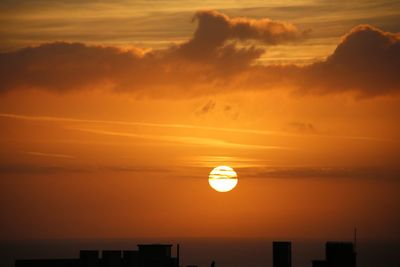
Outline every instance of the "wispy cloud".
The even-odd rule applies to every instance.
[[[201,130],[221,132],[228,132],[246,134],[264,135],[268,136],[299,137],[314,137],[338,139],[360,140],[382,142],[397,142],[397,140],[367,136],[358,136],[332,135],[317,133],[302,133],[300,134],[282,131],[275,131],[251,129],[239,128],[214,127],[210,126],[203,126],[187,124],[161,123],[138,122],[132,121],[104,120],[81,119],[65,117],[41,116],[36,116],[7,113],[0,113],[0,117],[14,119],[33,121],[44,121],[56,123],[64,122],[67,123],[82,123],[93,124],[116,125],[131,126],[150,127],[165,128],[186,129]]]
[[[195,156],[193,157],[186,157],[181,159],[186,166],[199,167],[205,167],[209,168],[214,167],[218,165],[227,165],[231,166],[235,168],[252,168],[256,167],[257,168],[264,167],[270,164],[269,160],[253,158],[249,158],[236,156]]]
[[[78,173],[109,172],[134,172],[159,173],[164,173],[171,172],[171,169],[159,166],[129,165],[101,165],[79,164],[53,164],[47,163],[35,164],[31,163],[17,162],[19,163],[6,164],[4,163],[0,164],[0,174],[30,174],[37,175],[63,173]]]
[[[288,179],[311,178],[324,178],[322,179],[331,178],[353,178],[370,179],[368,178],[377,179],[399,179],[400,175],[400,169],[386,166],[378,167],[352,167],[330,166],[271,166],[273,165],[256,168],[242,168],[239,170],[241,174],[241,178],[271,179]]]
[[[280,146],[272,146],[251,144],[237,143],[228,141],[221,139],[184,136],[157,135],[139,134],[130,132],[110,131],[94,129],[86,128],[69,128],[75,130],[92,133],[104,135],[124,137],[143,139],[153,140],[157,141],[173,143],[186,145],[203,146],[211,146],[227,148],[248,149],[256,149],[283,150],[292,149],[292,148]]]
[[[25,152],[25,151],[21,153],[23,153],[29,155],[43,157],[61,158],[70,159],[74,158],[73,156],[64,154],[45,153],[41,152],[29,151]]]

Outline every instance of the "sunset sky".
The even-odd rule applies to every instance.
[[[400,2],[391,0],[373,1],[352,0],[348,1],[304,0],[269,1],[149,0],[88,1],[68,0],[2,0],[0,7],[0,239],[185,237],[349,238],[355,225],[365,239],[400,240]],[[218,193],[208,185],[208,173],[219,164],[234,167],[239,179],[237,187],[230,192]]]

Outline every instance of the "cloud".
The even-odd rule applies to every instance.
[[[195,113],[198,116],[205,116],[209,114],[223,114],[224,116],[225,117],[230,119],[235,120],[237,119],[240,113],[233,105],[222,104],[218,103],[214,100],[210,99],[196,110]]]
[[[168,49],[151,51],[146,53],[138,49],[123,51],[115,47],[91,46],[80,43],[68,43],[62,42],[48,43],[35,47],[29,47],[10,52],[0,53],[0,92],[24,88],[38,88],[61,92],[92,88],[104,87],[116,90],[130,91],[139,94],[158,96],[171,96],[207,94],[222,89],[218,86],[225,84],[222,88],[227,88],[235,81],[231,78],[248,68],[264,51],[253,43],[239,46],[238,41],[254,41],[269,44],[276,44],[288,41],[298,40],[303,35],[292,24],[264,19],[257,20],[242,18],[236,18],[232,19],[221,13],[214,11],[201,11],[196,13],[194,19],[198,21],[198,26],[192,38],[182,44],[172,46]]]
[[[63,91],[76,90],[82,88],[90,88],[98,85],[104,83],[121,80],[127,71],[134,77],[136,71],[139,67],[141,61],[139,54],[135,51],[124,52],[116,48],[111,47],[89,46],[79,43],[71,43],[57,42],[55,43],[43,44],[37,47],[29,47],[13,52],[0,54],[0,91],[9,90],[15,88],[41,88],[58,91]]]
[[[197,115],[202,115],[207,114],[211,112],[215,109],[216,105],[216,101],[215,101],[211,99],[198,110],[196,112]]]
[[[139,96],[160,97],[189,97],[229,92],[233,90],[265,90],[286,88],[301,94],[323,94],[351,92],[363,97],[370,97],[400,92],[400,76],[396,74],[400,68],[400,34],[387,32],[367,25],[357,26],[344,36],[333,53],[324,60],[304,66],[296,65],[259,65],[256,60],[264,53],[265,46],[300,41],[308,34],[289,23],[265,19],[231,18],[216,11],[198,11],[193,18],[199,25],[190,40],[163,50],[153,50],[145,52],[139,49],[122,50],[115,47],[91,46],[80,43],[55,42],[26,48],[11,52],[0,53],[0,93],[12,90],[31,88],[63,92],[98,88],[129,92]]]
[[[313,134],[317,133],[317,131],[313,124],[308,122],[303,122],[296,121],[288,123],[286,128],[287,128],[289,132],[296,132],[300,133]]]
[[[229,59],[232,59],[235,55],[235,60],[242,64],[247,65],[262,54],[265,50],[251,46],[244,48],[239,48],[233,43],[227,43],[227,41],[256,41],[265,44],[274,45],[286,42],[299,40],[306,35],[306,32],[301,32],[291,23],[280,21],[273,21],[266,18],[257,20],[246,18],[231,18],[219,12],[210,10],[208,11],[198,11],[194,16],[193,20],[198,21],[198,26],[192,38],[187,42],[178,47],[177,52],[188,58],[205,61],[212,61],[217,60],[232,64]]]
[[[397,72],[400,68],[400,33],[395,33],[385,32],[375,27],[368,25],[359,25],[344,36],[332,54],[325,59],[305,66],[289,65],[285,65],[254,66],[248,73],[248,78],[245,82],[248,87],[262,89],[287,87],[299,94],[312,94],[316,95],[335,94],[349,92],[360,98],[364,98],[392,94],[398,94],[400,91],[400,77]]]
[[[325,61],[316,63],[306,68],[305,73],[306,77],[302,90],[310,90],[324,93],[345,91],[352,90],[357,92],[363,96],[371,96],[385,94],[393,92],[398,92],[400,88],[400,77],[398,74],[400,67],[400,33],[395,33],[385,32],[377,28],[367,25],[361,25],[352,29],[349,33],[344,36],[342,40],[333,53]]]

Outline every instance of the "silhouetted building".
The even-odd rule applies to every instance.
[[[350,242],[333,242],[331,241],[326,243],[325,248],[325,254],[326,260],[316,260],[312,261],[312,266],[315,267],[356,267],[356,254],[354,244]]]
[[[355,267],[356,265],[356,254],[354,250],[353,243],[349,242],[327,242],[326,245],[326,261],[328,262],[328,266],[331,267]]]
[[[291,242],[274,241],[273,244],[273,267],[291,267]]]
[[[178,266],[178,262],[177,258],[171,257],[171,249],[172,245],[168,244],[169,245],[163,244],[142,244],[138,245],[139,249],[140,261],[140,267],[173,267]]]
[[[15,260],[15,267],[179,267],[178,261],[179,263],[178,257],[171,257],[171,249],[172,245],[168,244],[143,244],[138,246],[140,250],[127,250],[123,251],[117,250],[106,250],[102,252],[102,258],[99,257],[99,251],[95,250],[81,250],[79,259],[42,259],[20,260]],[[177,255],[178,253],[179,249],[177,249]]]
[[[139,251],[130,250],[127,250],[123,251],[123,261],[125,265],[123,266],[128,267],[138,267],[139,265]]]
[[[79,266],[79,260],[77,259],[32,259],[28,260],[16,260],[15,263],[15,267],[75,267]]]
[[[106,250],[102,252],[102,262],[101,267],[122,267],[122,258],[121,251],[117,250]]]
[[[328,267],[328,265],[327,261],[323,260],[313,260],[312,263],[312,267]]]
[[[80,252],[80,256],[79,260],[80,264],[80,267],[98,267],[100,263],[99,255],[99,251],[95,250],[81,250]]]

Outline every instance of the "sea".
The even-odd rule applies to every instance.
[[[86,249],[107,250],[137,250],[137,244],[174,244],[172,254],[176,256],[176,244],[180,244],[180,258],[181,266],[194,265],[201,267],[209,267],[214,260],[216,267],[267,267],[272,266],[272,240],[260,238],[134,238],[130,239],[88,239],[54,240],[0,240],[0,267],[13,267],[15,259],[37,259],[78,258],[80,250]],[[357,242],[357,267],[400,267],[400,241],[374,241],[362,240]],[[284,240],[292,242],[292,267],[311,267],[311,260],[320,260],[325,258],[325,240]]]

